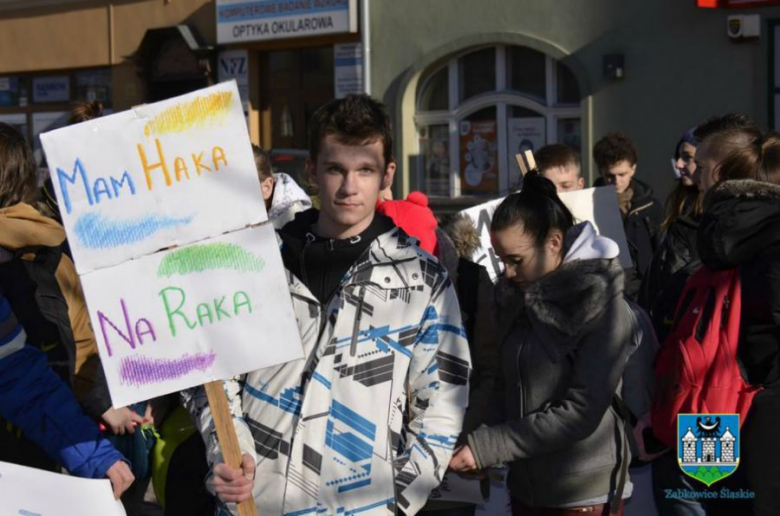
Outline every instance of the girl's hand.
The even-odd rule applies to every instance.
[[[472,472],[477,471],[478,468],[473,454],[468,445],[463,445],[455,450],[455,452],[450,462],[449,468],[457,472]]]

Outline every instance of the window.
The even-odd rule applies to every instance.
[[[434,111],[447,110],[449,106],[448,69],[446,66],[431,76],[421,96],[420,103],[420,107],[422,111]]]
[[[418,184],[429,196],[444,197],[504,195],[519,185],[521,177],[514,155],[525,150],[535,150],[549,143],[560,142],[581,149],[581,92],[575,76],[564,64],[534,49],[516,46],[492,46],[468,50],[435,67],[423,78],[418,89],[416,123],[419,139],[419,168]]]
[[[36,163],[40,165],[44,165],[43,152],[39,137],[41,133],[66,126],[73,101],[100,101],[103,105],[105,114],[112,113],[112,73],[109,67],[66,71],[55,74],[47,74],[35,73],[0,77],[0,121],[13,124],[31,144]]]
[[[490,48],[473,52],[458,59],[459,85],[459,100],[462,102],[483,93],[494,91],[496,88],[496,76],[495,49]]]

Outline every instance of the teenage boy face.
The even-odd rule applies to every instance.
[[[565,166],[550,167],[542,171],[542,175],[554,183],[558,193],[572,191],[580,190],[584,188],[584,179],[580,175],[580,169],[579,165],[574,164],[570,164]]]
[[[636,171],[636,164],[632,164],[627,160],[621,160],[605,170],[601,170],[601,173],[606,183],[615,185],[617,193],[620,194],[627,190]]]
[[[361,234],[372,222],[378,197],[381,190],[391,185],[395,169],[395,163],[385,164],[383,141],[377,140],[360,145],[350,145],[339,142],[335,135],[327,135],[322,141],[316,163],[308,162],[309,173],[318,186],[321,205],[318,228],[321,237],[342,239]]]

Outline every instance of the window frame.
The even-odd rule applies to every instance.
[[[509,193],[509,176],[514,157],[508,151],[508,115],[510,107],[517,106],[538,112],[545,120],[547,144],[556,143],[559,119],[579,119],[581,124],[584,119],[582,94],[579,103],[558,104],[557,95],[557,60],[545,53],[546,103],[542,104],[534,97],[520,93],[508,88],[507,49],[512,45],[482,45],[468,48],[449,57],[446,61],[435,66],[428,71],[416,94],[414,119],[417,142],[421,139],[421,129],[434,125],[447,125],[449,129],[448,145],[450,164],[450,178],[449,197],[430,195],[442,199],[495,197],[495,195],[503,196]],[[488,107],[495,107],[499,172],[499,191],[490,195],[464,195],[461,190],[459,121],[475,112]],[[486,48],[495,48],[496,91],[479,94],[459,104],[460,92],[458,62],[461,57]],[[448,70],[448,82],[449,110],[426,111],[422,109],[423,94],[435,76],[445,68]],[[418,153],[416,183],[424,189],[425,181],[425,155]]]

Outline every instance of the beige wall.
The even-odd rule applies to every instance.
[[[148,29],[187,23],[196,28],[207,43],[214,44],[216,38],[215,3],[208,0],[120,0],[79,2],[63,5],[5,11],[0,12],[0,74],[22,72],[93,67],[130,62]]]
[[[100,2],[86,2],[64,8],[44,7],[40,8],[0,12],[0,73],[17,72],[98,66],[109,64],[109,34],[108,9]]]

